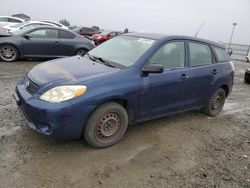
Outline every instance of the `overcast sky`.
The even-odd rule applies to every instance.
[[[1,0],[0,11],[0,15],[10,15],[18,13],[24,13],[28,15],[33,19],[48,19],[57,21],[65,17],[73,25],[77,25],[88,26],[97,25],[104,29],[122,30],[126,27],[130,30],[172,34],[195,35],[195,34],[202,22],[205,23],[198,36],[199,37],[217,41],[229,42],[233,21],[237,23],[233,39],[233,43],[250,44],[250,0],[87,0]]]

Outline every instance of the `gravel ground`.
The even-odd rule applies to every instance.
[[[130,128],[121,142],[114,146],[106,149],[97,150],[90,147],[82,140],[66,142],[58,142],[37,133],[27,127],[18,112],[12,96],[16,82],[24,76],[26,72],[40,62],[19,62],[13,63],[0,63],[0,152],[0,187],[109,187],[209,187],[250,187],[250,90],[250,86],[243,83],[244,71],[250,64],[235,61],[236,73],[234,90],[227,100],[223,110],[220,115],[214,118],[210,118],[198,112],[189,112],[140,124]]]

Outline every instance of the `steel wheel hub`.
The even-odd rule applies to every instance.
[[[120,127],[121,123],[120,119],[116,113],[107,113],[102,117],[98,123],[97,130],[96,129],[98,137],[103,139],[111,137],[115,135],[118,131]]]
[[[214,97],[212,104],[212,108],[215,110],[216,110],[220,107],[221,103],[221,97],[222,96],[218,95]]]

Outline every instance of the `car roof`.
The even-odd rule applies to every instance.
[[[78,34],[70,30],[59,27],[55,27],[47,25],[35,25],[31,27],[28,32],[32,30],[39,29],[55,29],[69,32],[75,35],[76,35]]]
[[[223,48],[225,47],[224,45],[219,43],[208,40],[195,37],[190,36],[178,35],[171,35],[156,33],[138,32],[130,32],[122,35],[128,36],[132,36],[146,38],[157,40],[168,40],[172,39],[181,40],[188,40],[200,42],[209,44],[215,46]]]
[[[0,16],[0,18],[10,18],[22,21],[24,22],[25,20],[22,19],[17,17],[9,16]]]
[[[64,26],[65,25],[59,23],[55,21],[45,20],[37,20],[35,21],[41,22],[50,23],[56,25],[63,26],[63,27],[67,27],[68,26]]]

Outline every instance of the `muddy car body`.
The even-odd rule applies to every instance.
[[[191,37],[181,36],[169,36],[157,34],[137,33],[131,33],[116,37],[95,48],[83,57],[76,56],[47,62],[34,67],[25,78],[17,84],[15,96],[17,103],[30,127],[43,134],[59,139],[78,139],[83,136],[93,147],[106,147],[116,143],[123,137],[128,125],[193,109],[202,109],[208,116],[216,116],[221,110],[227,97],[232,90],[234,73],[234,67],[227,56],[224,47],[216,43]]]

